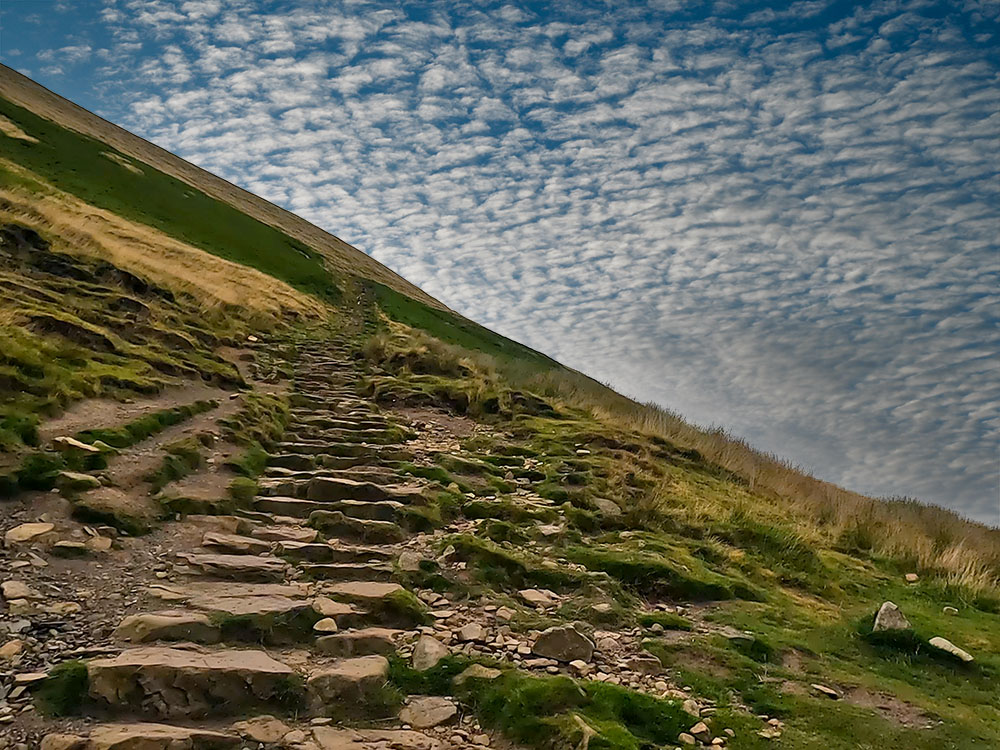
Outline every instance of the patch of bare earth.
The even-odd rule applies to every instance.
[[[169,387],[154,397],[119,401],[107,399],[90,399],[74,403],[62,414],[41,424],[39,428],[40,440],[45,443],[58,436],[71,435],[86,429],[105,428],[124,424],[157,411],[192,403],[199,400],[228,399],[229,392],[214,386],[198,382]]]

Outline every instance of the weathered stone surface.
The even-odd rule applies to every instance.
[[[147,723],[116,724],[93,727],[88,738],[69,735],[49,735],[42,740],[40,750],[225,750],[239,745],[240,741],[237,735],[196,728]]]
[[[974,662],[974,657],[966,651],[962,649],[943,637],[935,636],[928,641],[929,645],[953,656],[966,663]]]
[[[810,686],[817,693],[833,700],[839,700],[841,696],[839,692],[834,689],[819,683],[815,683]]]
[[[471,622],[460,628],[457,635],[459,640],[465,642],[484,642],[486,638],[486,632],[482,625],[476,622]]]
[[[233,714],[270,701],[283,699],[295,671],[258,650],[235,650],[209,651],[198,647],[182,648],[149,646],[130,649],[113,658],[92,660],[88,664],[89,694],[92,699],[117,707],[168,718],[188,717],[195,718],[213,714]]]
[[[314,529],[288,525],[290,526],[268,526],[256,528],[251,532],[251,536],[267,541],[287,542],[310,543],[314,542],[318,535],[318,531]]]
[[[371,655],[341,661],[313,672],[309,677],[307,687],[314,704],[321,706],[354,702],[363,704],[372,698],[377,697],[385,684],[388,675],[389,663],[383,656]]]
[[[309,578],[333,581],[378,581],[387,582],[391,580],[394,572],[390,565],[377,563],[312,563],[299,566]]]
[[[357,614],[359,612],[351,604],[336,601],[327,597],[318,597],[312,601],[312,607],[316,612],[324,617],[336,619],[338,617]]]
[[[492,680],[501,676],[501,670],[488,667],[478,664],[473,664],[453,678],[453,683],[458,686],[470,679],[479,679]]]
[[[330,617],[326,617],[316,622],[313,626],[313,631],[320,633],[334,633],[339,631],[340,629],[335,619]]]
[[[370,605],[378,602],[395,593],[404,591],[403,587],[395,583],[373,582],[343,582],[325,586],[323,591],[334,599],[364,605]]]
[[[59,474],[57,481],[58,488],[63,492],[83,492],[99,488],[101,484],[100,480],[92,475],[78,472],[64,471]]]
[[[234,723],[231,728],[242,737],[250,739],[256,742],[267,744],[277,744],[292,730],[288,725],[271,715],[263,715],[246,720]]]
[[[441,743],[437,740],[421,733],[409,730],[343,729],[328,727],[315,727],[313,731],[313,738],[321,750],[439,750]]]
[[[417,729],[429,728],[452,722],[458,717],[458,709],[454,702],[444,697],[429,696],[413,697],[408,704],[400,711],[399,720]]]
[[[605,498],[594,498],[593,501],[600,513],[607,517],[616,518],[622,515],[622,512],[620,506],[612,500]]]
[[[54,530],[54,524],[40,522],[38,523],[27,523],[16,526],[8,530],[5,535],[5,542],[9,545],[27,543],[35,541]]]
[[[876,615],[873,628],[873,632],[893,630],[904,630],[908,629],[912,626],[896,604],[890,601],[886,601],[880,607]]]
[[[659,659],[652,655],[641,655],[630,658],[627,662],[627,665],[630,670],[647,675],[653,675],[661,673],[663,670],[662,665]]]
[[[14,600],[39,600],[44,599],[44,596],[22,581],[16,580],[8,580],[0,584],[0,592],[5,600],[9,601]]]
[[[58,557],[70,559],[71,558],[78,558],[87,556],[91,550],[85,543],[66,540],[62,540],[55,543],[50,549],[51,554]]]
[[[395,651],[395,641],[402,631],[376,627],[340,632],[318,638],[316,642],[316,647],[320,652],[341,657],[361,656],[375,654],[387,655]]]
[[[424,671],[433,667],[442,659],[450,654],[450,650],[448,646],[442,643],[432,636],[426,635],[422,635],[415,644],[412,659],[413,668],[419,671]]]
[[[289,568],[288,564],[277,558],[246,555],[204,554],[178,553],[178,557],[197,569],[214,576],[240,581],[278,581],[283,580]]]
[[[566,662],[577,660],[590,661],[593,655],[594,645],[590,638],[570,626],[548,628],[539,635],[532,647],[532,652],[539,656]]]
[[[424,558],[417,552],[410,550],[405,550],[400,554],[397,562],[399,569],[405,572],[416,572],[420,570],[420,565]]]
[[[558,602],[558,598],[547,591],[534,589],[527,589],[519,591],[519,595],[529,604],[538,608],[543,608],[553,606]]]
[[[172,641],[187,641],[206,644],[217,643],[221,637],[219,628],[204,614],[179,611],[164,611],[160,612],[136,614],[125,618],[114,632],[117,638],[135,643],[142,643],[159,640]]]
[[[209,532],[203,536],[202,546],[211,549],[230,554],[256,555],[268,552],[271,547],[270,543],[257,538],[225,533]]]
[[[81,454],[95,454],[100,453],[100,449],[69,436],[62,436],[52,439],[52,445],[55,450],[63,452],[73,452]]]
[[[379,521],[351,518],[339,511],[316,510],[308,515],[309,525],[328,534],[372,544],[385,544],[398,542],[403,540],[405,536],[403,531],[397,524],[387,521]]]
[[[11,639],[0,646],[0,661],[8,661],[21,654],[25,648],[25,642],[20,639]]]
[[[705,722],[697,722],[695,725],[688,729],[688,733],[701,741],[706,743],[710,741],[712,737],[711,731]]]

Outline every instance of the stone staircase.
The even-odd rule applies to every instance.
[[[283,746],[320,749],[375,745],[433,749],[436,739],[407,729],[333,729],[328,723],[383,719],[399,726],[395,704],[387,693],[388,655],[418,639],[423,605],[394,579],[401,543],[408,535],[404,521],[407,509],[427,502],[422,485],[399,481],[393,463],[410,457],[404,445],[411,433],[355,394],[355,375],[346,348],[301,347],[293,384],[291,421],[261,481],[252,509],[231,518],[231,529],[204,532],[200,548],[175,551],[179,579],[148,586],[148,595],[162,607],[123,618],[114,636],[125,647],[118,655],[88,660],[86,710],[103,721],[83,734],[49,734],[41,745],[48,750],[76,748],[239,748],[247,729],[231,722],[248,715],[278,714],[292,724],[268,717],[291,732]]]

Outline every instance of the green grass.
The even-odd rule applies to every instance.
[[[188,437],[169,444],[165,447],[166,454],[160,466],[157,470],[145,478],[151,484],[150,494],[157,493],[170,483],[178,480],[200,469],[204,464],[204,457],[201,450],[206,446],[198,437]]]
[[[89,444],[93,444],[99,441],[118,449],[124,449],[151,437],[169,427],[180,423],[198,414],[217,408],[218,402],[212,400],[201,401],[157,411],[139,418],[120,427],[98,428],[81,431],[75,435],[76,439]]]
[[[40,141],[36,143],[10,138],[0,138],[0,156],[25,167],[57,187],[87,202],[126,218],[151,226],[167,234],[225,259],[255,268],[319,298],[334,303],[340,299],[341,292],[318,253],[302,243],[222,202],[212,198],[194,188],[143,163],[137,163],[143,174],[136,174],[103,155],[107,152],[118,153],[109,145],[62,127],[0,97],[0,113]],[[18,183],[7,171],[0,169],[0,185]]]
[[[48,716],[63,717],[77,714],[86,699],[89,686],[88,670],[85,662],[74,660],[63,662],[52,668],[36,694],[36,702],[41,712]]]

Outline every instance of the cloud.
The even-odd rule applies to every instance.
[[[487,7],[440,4],[426,12],[369,2],[260,5],[246,0],[173,3],[133,1],[110,7],[103,19],[113,39],[105,75],[119,84],[99,113],[284,206],[357,245],[461,312],[642,399],[654,400],[704,424],[722,424],[826,478],[869,493],[914,495],[1000,525],[996,480],[1000,387],[990,368],[997,356],[999,177],[995,155],[1000,138],[997,5],[968,3],[943,16],[909,0],[871,3],[848,10],[823,2],[797,2],[783,10],[747,11],[737,2],[708,11],[677,3],[622,4],[613,15],[584,2],[537,15],[502,4]]]

